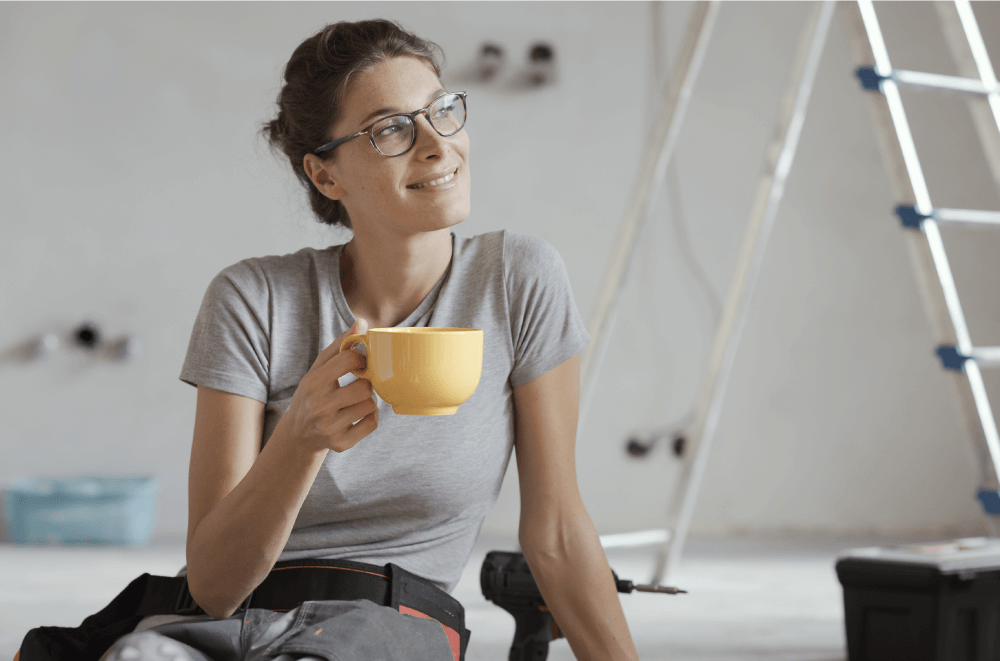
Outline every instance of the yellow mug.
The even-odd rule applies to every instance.
[[[341,351],[360,342],[365,346],[367,361],[366,370],[351,370],[356,377],[369,380],[378,396],[391,405],[394,413],[404,415],[452,415],[475,391],[481,376],[483,355],[483,331],[479,329],[435,327],[414,327],[410,328],[372,328],[365,334],[350,335],[342,342]]]

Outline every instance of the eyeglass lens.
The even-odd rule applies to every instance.
[[[373,141],[380,152],[387,156],[395,156],[406,152],[412,146],[415,136],[415,123],[409,116],[394,116],[376,124],[371,133]],[[466,113],[464,98],[455,94],[447,94],[437,99],[428,109],[427,115],[432,127],[442,136],[452,135],[461,130],[465,123]]]

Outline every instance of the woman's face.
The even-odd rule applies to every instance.
[[[337,147],[335,156],[322,163],[332,184],[322,191],[333,199],[339,199],[346,208],[354,230],[411,234],[448,228],[465,220],[470,212],[469,138],[464,128],[455,135],[443,137],[432,128],[425,113],[417,117],[416,140],[411,150],[401,156],[385,157],[374,148],[367,134]],[[432,68],[422,61],[411,57],[396,57],[371,66],[354,79],[341,108],[340,116],[332,130],[332,136],[339,137],[360,131],[381,117],[400,112],[410,112],[425,107],[444,91]],[[447,183],[426,184],[454,174]]]

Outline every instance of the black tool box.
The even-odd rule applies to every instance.
[[[836,571],[844,592],[845,620],[849,661],[1000,661],[1000,538],[967,538],[941,542],[891,547],[860,548],[842,552],[836,564]]]

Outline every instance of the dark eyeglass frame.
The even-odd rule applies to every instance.
[[[313,154],[320,156],[331,151],[340,145],[355,138],[368,134],[372,146],[382,155],[388,157],[400,156],[409,152],[415,144],[417,135],[417,116],[425,114],[431,127],[442,137],[447,137],[456,134],[464,128],[468,110],[467,103],[467,92],[461,91],[459,92],[446,92],[433,99],[426,107],[410,113],[398,113],[379,118],[359,132],[334,140],[314,150]],[[390,156],[385,154],[380,150],[375,142],[372,130],[375,125],[394,117],[408,117],[414,127],[410,145],[403,152]],[[443,133],[436,128],[430,118],[429,109],[442,98],[448,96],[457,96],[461,98],[465,112],[461,127],[450,133]]]

